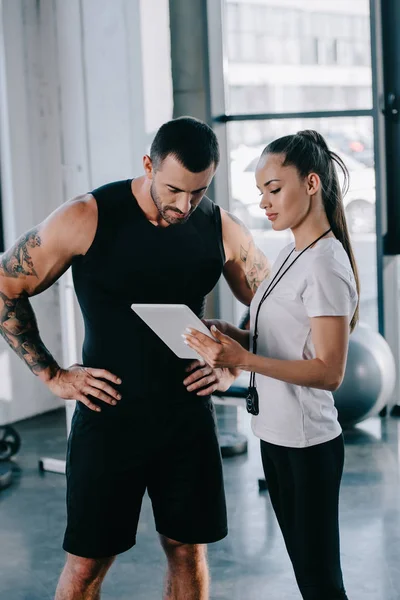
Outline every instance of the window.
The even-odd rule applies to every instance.
[[[301,38],[300,45],[300,60],[301,64],[307,65],[313,65],[318,64],[318,39],[315,37],[307,37]]]
[[[317,47],[318,63],[320,65],[333,65],[337,63],[337,47],[336,40],[329,38],[325,38],[323,39],[319,38]]]
[[[243,61],[253,61],[253,62],[257,61],[256,42],[256,37],[251,33],[242,33],[240,37],[240,55]]]
[[[318,2],[305,2],[298,8],[283,6],[279,0],[242,0],[238,3],[224,0],[226,7],[226,43],[228,50],[226,74],[226,85],[229,97],[235,102],[227,107],[228,112],[250,113],[259,112],[307,111],[311,108],[302,102],[304,88],[315,91],[311,110],[335,110],[368,109],[372,107],[372,80],[370,64],[370,46],[368,0],[361,0],[356,3],[350,3],[342,13],[338,11],[335,0],[325,0]],[[274,94],[268,94],[261,105],[258,98],[248,104],[247,97],[243,94],[244,105],[238,105],[238,96],[229,93],[232,86],[238,87],[244,76],[242,63],[246,63],[246,85],[253,90],[277,87],[285,88],[296,101],[284,98],[285,109],[280,100],[274,101]],[[355,87],[354,83],[363,90],[363,95],[346,93],[349,87]],[[318,93],[317,87],[330,87],[330,93],[322,95]],[[315,9],[316,4],[322,8],[319,12]]]
[[[330,147],[342,156],[350,172],[350,189],[344,200],[345,210],[361,278],[361,321],[378,330],[378,269],[380,282],[384,271],[381,240],[377,249],[374,147],[374,126],[382,133],[373,105],[370,27],[374,28],[379,39],[378,24],[370,21],[370,0],[361,0],[343,2],[336,0],[239,0],[207,0],[210,13],[215,12],[216,20],[210,30],[217,38],[215,23],[221,25],[220,6],[236,6],[241,16],[245,4],[254,8],[255,22],[248,11],[246,23],[240,15],[235,22],[235,35],[253,35],[256,42],[245,63],[241,53],[220,57],[220,45],[213,42],[214,37],[210,35],[211,67],[213,71],[212,101],[217,130],[223,140],[227,134],[229,150],[221,157],[225,164],[216,176],[216,200],[243,220],[251,230],[257,242],[272,261],[291,237],[290,232],[274,232],[259,205],[259,198],[254,179],[254,170],[264,147],[273,139],[306,128],[316,129],[324,135]],[[222,284],[219,291],[221,318],[238,320],[245,308],[238,303],[234,306],[234,300],[227,286]],[[383,299],[389,306],[389,315],[397,315],[397,307],[390,294],[384,298],[382,293],[379,298],[380,330],[383,325]],[[225,176],[227,164],[230,168],[230,187]],[[222,17],[222,31],[227,28]],[[261,115],[254,119],[254,113]]]
[[[377,277],[375,215],[375,174],[373,162],[373,142],[372,119],[368,117],[355,118],[295,119],[286,119],[237,123],[228,123],[228,136],[230,143],[230,165],[232,200],[230,209],[252,231],[257,243],[269,258],[274,261],[282,247],[291,241],[291,232],[274,232],[264,213],[259,207],[260,198],[255,183],[254,171],[262,151],[267,144],[274,139],[307,128],[317,129],[324,135],[330,147],[339,154],[345,163],[350,173],[350,188],[344,199],[345,210],[353,247],[359,269],[362,291],[360,301],[361,320],[376,330],[378,326],[377,303]],[[237,301],[235,319],[239,320],[244,310],[243,306]]]

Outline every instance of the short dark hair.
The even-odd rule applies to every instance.
[[[213,164],[217,167],[220,159],[219,146],[217,138],[212,129],[205,123],[192,117],[181,117],[164,123],[158,131],[151,145],[150,154],[154,169],[157,170],[165,158],[170,155],[174,157],[188,170],[194,173],[197,173],[205,170]]]

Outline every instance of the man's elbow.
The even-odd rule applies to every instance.
[[[0,293],[3,300],[7,300],[16,299],[29,295],[24,284],[23,278],[11,278],[4,275],[0,274]]]

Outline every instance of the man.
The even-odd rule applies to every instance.
[[[205,544],[222,539],[227,534],[225,501],[220,457],[210,393],[229,388],[234,375],[226,370],[213,370],[207,365],[179,360],[130,308],[132,303],[185,303],[202,318],[205,298],[223,273],[236,296],[247,305],[269,269],[266,260],[242,224],[205,197],[219,161],[218,139],[207,125],[189,117],[166,122],[157,133],[148,156],[143,157],[144,175],[136,179],[112,183],[64,204],[41,224],[21,237],[2,257],[0,277],[1,332],[10,345],[57,397],[78,400],[67,451],[67,496],[68,522],[64,542],[67,560],[56,591],[56,600],[99,599],[102,580],[116,556],[134,545],[142,498],[146,488],[152,501],[156,525],[169,564],[164,595],[167,600],[205,600],[208,596],[208,575]],[[52,285],[72,264],[76,292],[85,322],[83,364],[61,369],[41,340],[29,298]]]

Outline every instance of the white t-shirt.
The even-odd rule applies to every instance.
[[[355,280],[348,257],[341,243],[335,238],[324,238],[304,253],[281,279],[261,307],[258,323],[257,355],[284,360],[305,360],[315,358],[315,350],[311,338],[310,317],[325,316],[348,316],[351,321],[357,304],[357,294]],[[287,447],[305,447],[327,442],[342,433],[331,392],[287,383],[268,377],[256,374],[256,384],[259,396],[259,415],[252,417],[253,433],[264,441]],[[295,246],[293,242],[282,250],[274,264],[271,275],[260,286],[250,306],[251,325],[251,340],[253,335],[256,311],[262,296],[273,277]],[[281,271],[280,276],[301,252],[295,250]]]

